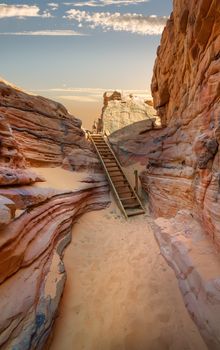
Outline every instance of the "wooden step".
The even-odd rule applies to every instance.
[[[120,171],[120,169],[117,165],[107,166],[109,165],[106,166],[108,170],[117,169],[119,169]]]
[[[112,157],[112,155],[112,154],[106,151],[102,150],[98,150],[101,155],[103,156],[107,156]],[[112,158],[112,159],[113,159],[114,158]]]
[[[120,190],[120,192],[118,189],[119,197],[120,197],[124,198],[132,196],[133,193],[129,190],[128,189],[124,189],[124,191]]]
[[[129,209],[126,209],[126,213],[128,217],[131,217],[132,216],[145,214],[145,211],[141,209],[142,210],[132,210],[131,208],[129,212]]]
[[[105,165],[107,169],[116,168],[117,165],[114,163],[112,163],[106,162]]]
[[[121,177],[123,178],[121,179],[125,179],[125,177],[123,173],[120,173],[122,174],[111,175],[112,178]]]
[[[116,173],[123,174],[121,170],[119,169],[107,169],[109,170],[109,173],[113,174],[111,173]]]
[[[101,162],[108,177],[109,182],[112,188],[119,205],[119,206],[126,218],[130,216],[139,215],[145,212],[136,194],[131,186],[128,181],[121,166],[113,152],[110,145],[106,142],[104,137],[100,134],[90,134],[89,136],[93,144],[96,149]]]
[[[112,152],[111,151],[110,152],[108,148],[102,149],[104,148],[100,149],[100,151],[104,153],[108,153],[112,155],[113,156]],[[99,149],[98,146],[97,148]]]
[[[134,204],[136,203],[132,204],[125,204],[123,205],[125,209],[138,209],[142,210],[140,204],[138,203]]]
[[[124,189],[126,188],[130,190],[130,188],[125,180],[126,179],[122,179],[120,180],[115,180],[114,183],[116,187],[117,185],[117,189],[121,190],[119,189],[123,188],[121,189],[125,188]]]
[[[120,195],[124,195],[128,196],[131,195],[131,192],[129,191],[125,192],[119,192],[119,198],[120,196]]]
[[[122,179],[124,180],[118,181],[119,180],[115,181],[115,185],[116,185],[118,190],[121,191],[121,189],[125,189],[125,188],[133,193],[133,191],[130,186],[129,186],[125,180],[126,179]],[[120,182],[124,181],[123,182],[123,183]]]
[[[121,201],[125,201],[133,199],[137,199],[135,198],[137,197],[134,196],[130,197],[120,198]]]

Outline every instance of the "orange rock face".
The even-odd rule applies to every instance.
[[[108,201],[107,193],[108,189],[104,176],[100,175],[89,182],[84,188],[74,192],[66,191],[55,193],[47,188],[40,191],[18,188],[4,191],[4,196],[8,196],[14,199],[16,208],[26,208],[25,212],[7,226],[3,225],[0,230],[0,306],[1,310],[0,321],[0,349],[42,349],[50,333],[56,317],[66,278],[65,268],[62,261],[63,251],[71,239],[71,229],[74,222],[80,215],[87,211],[104,208]],[[4,201],[5,207],[13,209],[12,200]]]
[[[152,91],[154,99],[154,104],[162,120],[162,124],[166,127],[158,140],[159,160],[152,154],[148,155],[151,165],[144,178],[144,183],[150,191],[150,196],[152,200],[152,208],[157,213],[157,200],[159,200],[162,208],[170,207],[170,203],[173,208],[168,215],[173,216],[181,208],[191,208],[195,216],[199,218],[202,224],[218,246],[220,248],[220,211],[216,208],[220,208],[219,185],[220,166],[219,159],[220,123],[220,2],[215,0],[181,1],[175,0],[174,5],[174,10],[163,34],[154,69],[154,74],[152,82]],[[175,205],[171,204],[173,196],[176,197]],[[157,183],[157,190],[153,189]]]
[[[190,209],[195,217],[200,221],[220,249],[220,198],[219,194],[220,164],[219,144],[220,140],[220,2],[215,0],[175,0],[173,12],[162,35],[161,44],[158,49],[152,82],[152,92],[154,100],[154,106],[161,118],[163,130],[143,130],[138,133],[131,129],[125,140],[122,133],[115,138],[113,133],[111,139],[123,162],[127,163],[137,158],[147,165],[146,171],[141,177],[142,183],[149,195],[151,209],[155,216],[173,217],[181,209]]]
[[[65,269],[62,260],[64,249],[71,239],[71,231],[74,221],[85,212],[103,208],[109,203],[107,182],[102,174],[96,174],[97,169],[100,173],[99,163],[88,142],[81,127],[81,122],[69,114],[63,106],[57,103],[41,97],[29,95],[5,82],[0,80],[0,310],[0,348],[4,350],[11,349],[26,350],[43,348],[51,332],[57,313],[66,278]],[[36,174],[28,169],[29,165],[50,167],[59,166],[71,170],[90,170],[90,177],[86,179],[82,178],[77,190],[73,190],[71,181],[68,190],[34,187],[33,182],[45,181],[43,177]],[[65,181],[61,177],[60,182]]]
[[[64,106],[58,103],[40,96],[33,96],[15,88],[0,80],[0,115],[3,115],[11,128],[18,147],[30,164],[34,166],[57,166],[61,165],[65,157],[74,149],[89,148],[89,144],[85,141],[84,133],[81,127],[81,121],[77,119],[68,113]]]
[[[174,0],[174,9],[163,33],[154,68],[152,83],[152,90],[154,105],[161,119],[163,128],[159,130],[145,130],[144,125],[142,131],[131,128],[124,139],[122,132],[110,138],[115,149],[125,165],[138,160],[146,165],[146,170],[141,175],[142,185],[148,194],[151,211],[157,219],[155,226],[156,235],[163,254],[169,263],[175,270],[186,305],[199,328],[209,348],[216,350],[220,348],[220,319],[219,315],[220,305],[220,264],[219,257],[220,243],[220,153],[219,149],[220,137],[220,2],[216,0]]]
[[[0,186],[6,185],[6,186],[10,185],[27,184],[32,183],[38,181],[42,181],[43,179],[32,172],[26,169],[26,161],[24,155],[21,151],[19,147],[18,143],[15,139],[12,131],[10,125],[7,120],[4,116],[4,114],[0,114]]]

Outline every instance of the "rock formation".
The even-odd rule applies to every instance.
[[[97,127],[98,131],[104,131],[109,134],[126,126],[139,121],[155,117],[155,111],[150,102],[151,101],[145,101],[144,98],[135,96],[135,95],[115,91],[113,92],[105,92],[103,96],[103,107],[101,116],[98,121],[98,125]]]
[[[74,149],[88,149],[89,145],[85,139],[83,130],[81,128],[81,121],[69,114],[63,105],[43,97],[31,95],[24,92],[4,81],[0,81],[0,114],[6,118],[11,128],[18,147],[25,157],[28,162],[33,166],[60,166],[67,155]]]
[[[141,176],[142,186],[148,192],[151,211],[157,219],[155,225],[156,235],[164,255],[177,274],[186,305],[197,324],[210,349],[220,349],[220,324],[219,320],[220,294],[219,286],[220,280],[220,261],[215,252],[220,250],[220,198],[219,194],[220,178],[220,156],[219,151],[220,131],[220,2],[215,0],[174,0],[174,8],[171,16],[162,35],[161,44],[158,49],[152,82],[152,93],[155,107],[160,117],[163,128],[159,130],[150,130],[134,132],[130,131],[125,139],[123,135],[112,134],[111,140],[122,161],[126,164],[137,159],[146,164],[146,170]],[[205,265],[215,266],[215,270],[210,269]],[[197,262],[194,252],[198,251]]]
[[[34,195],[28,207],[22,203],[21,208],[25,209],[24,213],[8,225],[0,227],[0,302],[1,306],[0,327],[0,349],[42,349],[51,331],[56,316],[66,277],[65,270],[62,260],[63,251],[65,247],[71,240],[71,228],[78,216],[87,211],[105,207],[107,200],[105,196],[107,188],[105,180],[102,176],[91,181],[79,191],[54,194],[50,191],[45,190],[41,195],[41,201],[34,205]],[[17,192],[18,201],[22,202],[22,193],[27,196],[28,190],[17,189],[11,190],[9,195],[13,197],[13,192]],[[16,209],[19,207],[17,200]],[[6,190],[3,195],[7,196]]]
[[[85,137],[80,121],[70,115],[62,105],[44,98],[30,95],[1,80],[0,88],[0,239],[0,349],[14,349],[21,350],[42,349],[50,335],[57,313],[66,278],[65,268],[62,261],[64,249],[71,239],[71,228],[76,219],[85,212],[105,207],[109,200],[107,195],[108,187],[105,178],[102,174],[96,174],[97,170],[100,172],[98,161]],[[30,165],[39,166],[62,166],[70,170],[90,170],[90,175],[85,175],[77,189],[61,190],[37,187],[33,183],[46,180],[29,169]]]

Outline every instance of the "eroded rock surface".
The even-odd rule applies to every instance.
[[[201,333],[207,344],[209,349],[218,350],[220,341],[219,328],[220,298],[220,260],[219,253],[212,243],[211,239],[207,238],[206,233],[198,222],[192,216],[191,212],[187,210],[183,210],[178,212],[175,218],[170,219],[158,218],[155,222],[155,233],[163,255],[169,264],[175,271],[184,300],[186,306],[195,322],[198,326]]]
[[[11,128],[18,147],[29,163],[33,166],[57,166],[62,165],[63,159],[74,149],[88,149],[89,145],[84,136],[84,132],[81,128],[81,121],[69,114],[65,107],[61,104],[40,96],[36,96],[28,94],[4,81],[0,79],[0,115],[3,115]]]
[[[101,176],[86,184],[80,191],[55,194],[49,192],[46,196],[42,196],[42,201],[31,206],[15,220],[0,229],[0,307],[2,311],[0,317],[0,349],[42,349],[51,331],[56,316],[66,277],[65,269],[62,260],[63,251],[65,247],[71,240],[71,229],[74,222],[82,213],[92,210],[104,208],[108,202],[107,193],[108,189],[105,179]],[[22,190],[19,194],[22,198]]]
[[[70,242],[72,225],[79,216],[88,211],[104,208],[109,203],[108,188],[105,177],[101,173],[95,174],[99,168],[98,161],[89,144],[81,127],[81,122],[69,114],[62,105],[44,98],[30,95],[3,81],[0,81],[0,311],[0,348],[6,350],[11,349],[18,350],[43,349],[51,333],[54,321],[56,317],[66,278],[65,269],[62,260],[64,248]],[[84,174],[78,187],[74,189],[74,175],[68,189],[39,187],[34,183],[48,180],[29,169],[30,165],[51,167],[62,166],[71,170],[91,170],[88,175]],[[66,178],[60,178],[61,183]]]
[[[206,239],[211,239],[213,245],[219,252],[220,248],[220,197],[219,193],[220,165],[219,143],[220,117],[220,2],[215,0],[174,0],[174,7],[173,12],[165,28],[157,54],[152,82],[152,93],[155,107],[161,119],[163,128],[159,130],[151,130],[141,134],[131,130],[124,140],[122,135],[112,136],[112,144],[124,164],[136,159],[146,165],[146,171],[140,175],[143,187],[148,192],[151,211],[155,217],[164,217],[167,221],[156,221],[162,231],[163,224],[171,222],[172,229],[167,229],[167,238],[163,243],[162,250],[164,256],[172,243],[172,232],[175,231],[177,243],[180,235],[179,228],[183,223],[183,216],[177,214],[183,210],[188,210],[191,216],[191,220],[197,222],[197,230],[206,233]],[[218,311],[220,300],[220,291],[218,286],[220,273],[220,264],[218,260],[218,271],[214,278],[207,276],[203,301],[194,292],[194,308],[187,303],[189,309],[201,331],[210,349],[220,349],[220,319],[218,314],[213,311],[213,303]],[[173,245],[169,260],[173,267],[178,266],[179,271],[183,271],[183,264],[180,264],[180,257],[185,264],[187,259],[187,242],[183,239],[180,244],[186,247],[179,252]],[[191,274],[178,274],[180,285],[191,284],[191,289],[197,288],[195,279],[191,279]],[[205,280],[198,264],[192,263],[192,267],[201,280]],[[212,290],[212,301],[206,300],[208,285]],[[211,253],[206,256],[208,266],[215,257]],[[189,235],[193,242],[193,231]],[[201,321],[203,317],[207,322]]]
[[[151,209],[156,216],[174,217],[179,209],[191,208],[193,213],[201,222],[216,244],[220,247],[220,212],[216,209],[220,206],[219,187],[219,162],[220,96],[219,80],[220,76],[220,3],[214,0],[186,1],[174,1],[174,11],[163,33],[154,70],[154,74],[152,82],[152,90],[155,106],[165,127],[161,130],[154,130],[132,135],[132,128],[126,140],[120,135],[115,140],[112,134],[112,143],[117,145],[123,163],[125,153],[145,159],[147,170],[141,177],[143,185],[149,194]]]
[[[150,102],[142,97],[138,97],[132,94],[124,93],[117,91],[112,92],[105,92],[103,98],[103,106],[102,113],[97,126],[98,131],[105,131],[108,135],[126,126],[139,121],[146,119],[154,118],[156,113]]]

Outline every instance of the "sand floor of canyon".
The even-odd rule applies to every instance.
[[[207,349],[197,329],[186,310],[173,272],[161,255],[150,226],[150,218],[148,214],[125,220],[114,203],[105,210],[88,213],[81,217],[73,228],[72,242],[65,251],[64,260],[67,276],[67,280],[58,317],[55,324],[53,339],[49,350],[184,350]],[[82,174],[72,173],[59,169],[39,169],[48,181],[44,186],[49,184],[59,189],[60,176],[62,176],[62,188],[71,187],[77,188],[77,182],[82,178]]]

